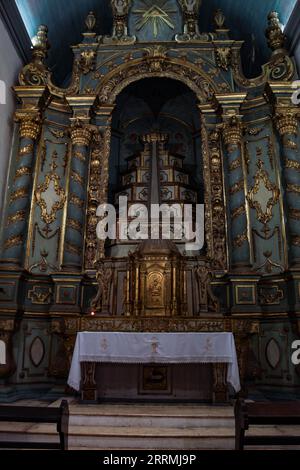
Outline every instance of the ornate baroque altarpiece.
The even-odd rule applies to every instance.
[[[31,62],[20,71],[19,82],[14,88],[19,104],[15,114],[15,129],[3,226],[0,277],[0,338],[6,345],[8,360],[6,366],[0,366],[0,383],[9,386],[65,383],[77,331],[234,331],[243,383],[254,383],[259,387],[298,389],[300,381],[299,370],[291,365],[287,352],[293,339],[299,336],[300,316],[300,187],[299,108],[291,102],[296,71],[293,59],[289,57],[277,14],[273,11],[266,20],[266,38],[270,51],[270,59],[258,77],[249,79],[243,75],[241,64],[241,41],[232,40],[222,11],[215,11],[211,32],[201,33],[201,1],[111,0],[112,30],[109,36],[98,36],[95,15],[91,12],[86,19],[82,42],[73,47],[74,62],[69,84],[66,88],[56,87],[46,63],[48,44],[47,27],[41,26],[34,41]],[[123,242],[118,235],[108,245],[98,241],[96,234],[98,205],[110,202],[116,206],[119,195],[127,196],[131,204],[150,201],[205,204],[205,245],[200,252],[188,252],[180,242],[159,240],[133,243]]]

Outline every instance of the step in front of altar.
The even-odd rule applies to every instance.
[[[234,440],[235,432],[233,407],[229,405],[225,406],[178,404],[114,404],[82,405],[77,403],[74,399],[68,398],[70,409],[69,436],[69,450],[76,450],[202,450],[206,449],[223,450],[234,450]],[[7,423],[1,422],[0,427],[0,440],[13,441],[19,440],[31,442],[57,442],[56,426],[49,424]],[[261,426],[250,429],[249,434],[270,435],[286,434],[299,435],[299,426]],[[62,400],[58,400],[48,406],[58,406]],[[296,447],[284,446],[285,451]],[[282,449],[279,445],[274,449]],[[249,449],[256,449],[252,445]]]
[[[94,406],[74,405],[71,410],[70,422],[71,430],[70,444],[71,448],[86,449],[176,449],[220,449],[233,448],[234,442],[234,429],[233,410],[231,406],[218,407],[198,405],[163,404],[134,404],[105,404]]]

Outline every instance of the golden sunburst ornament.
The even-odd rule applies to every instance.
[[[141,15],[141,17],[137,19],[136,23],[136,27],[138,31],[147,25],[152,24],[153,30],[153,34],[155,38],[158,36],[159,29],[162,25],[166,25],[170,28],[174,30],[175,27],[170,18],[170,14],[176,13],[176,10],[164,8],[167,2],[163,2],[165,3],[161,6],[157,5],[150,5],[145,2],[145,8],[137,9],[132,12],[136,14]]]

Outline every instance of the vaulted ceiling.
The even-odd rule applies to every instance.
[[[47,24],[49,28],[49,38],[51,45],[51,50],[49,54],[49,63],[57,82],[63,83],[70,73],[72,62],[72,53],[69,47],[81,41],[81,33],[84,29],[84,20],[90,10],[94,10],[98,18],[97,33],[102,34],[109,34],[112,26],[112,15],[109,0],[15,0],[30,37],[33,37],[39,24]],[[213,12],[218,8],[222,9],[227,19],[227,25],[231,30],[231,37],[235,39],[244,40],[243,59],[245,73],[252,76],[260,73],[260,66],[268,60],[269,53],[264,35],[268,14],[272,9],[279,12],[282,25],[286,24],[297,1],[298,0],[202,0],[199,21],[201,31],[206,32],[212,31],[212,22]]]

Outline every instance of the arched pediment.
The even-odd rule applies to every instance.
[[[196,95],[200,104],[213,103],[214,99],[214,94],[218,92],[219,83],[215,81],[199,67],[194,64],[176,57],[168,58],[167,53],[163,48],[158,47],[149,49],[149,53],[142,58],[133,60],[129,63],[121,65],[105,76],[98,85],[96,89],[96,93],[99,97],[100,103],[106,105],[113,105],[119,93],[130,84],[141,79],[153,77],[170,78],[185,83]],[[223,87],[229,87],[225,81]]]

